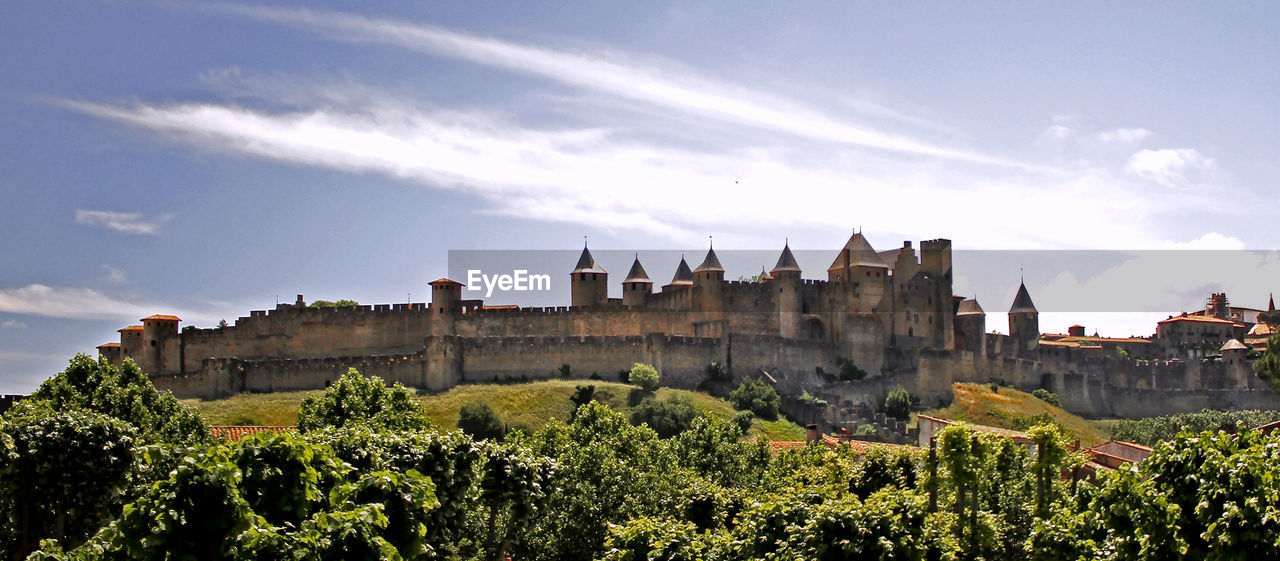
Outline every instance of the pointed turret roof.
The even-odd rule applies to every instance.
[[[1237,350],[1246,350],[1249,348],[1236,339],[1231,339],[1220,348],[1220,351]]]
[[[629,272],[623,283],[645,283],[652,284],[652,282],[645,271],[640,262],[637,255]]]
[[[693,275],[683,255],[674,276],[670,284],[673,285],[693,285]]]
[[[1275,307],[1274,298],[1273,294],[1269,294],[1269,299],[1268,310],[1269,312],[1273,312],[1275,311]]]
[[[774,278],[772,274],[766,270],[762,264],[762,270],[758,278],[759,281],[771,280]]]
[[[789,243],[784,243],[784,247],[777,263],[772,271],[774,273],[784,271],[789,271],[800,272],[801,270],[789,247]]]
[[[1038,312],[1025,286],[1025,283],[1021,283],[1009,313],[1015,313]]]
[[[858,231],[853,235],[840,251],[828,271],[843,270],[846,266],[846,256],[847,256],[847,267],[865,266],[883,268],[888,268],[887,264],[883,261],[865,237]]]
[[[600,273],[607,274],[605,270],[598,266],[588,249],[585,246],[575,268],[571,273]]]
[[[724,271],[715,253],[713,248],[710,248],[704,260],[693,272],[724,272]]]
[[[957,311],[957,315],[985,315],[984,311],[979,304],[976,299],[964,299],[959,305]]]

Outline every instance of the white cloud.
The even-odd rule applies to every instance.
[[[25,323],[17,320],[8,320],[0,323],[0,329],[22,329],[26,328]]]
[[[14,288],[0,288],[0,312],[12,314],[83,320],[115,320],[132,323],[143,317],[159,313],[177,315],[190,324],[213,325],[221,315],[217,313],[180,309],[161,304],[136,302],[89,288],[67,287],[55,287],[39,284],[32,284]]]
[[[542,78],[655,106],[801,137],[883,150],[1016,168],[1035,168],[1027,164],[946,146],[849,123],[810,107],[759,91],[712,82],[668,63],[643,62],[619,53],[600,48],[589,53],[533,46],[463,33],[438,27],[334,12],[226,4],[206,9],[216,13],[227,13],[314,30],[339,39],[379,42],[437,56],[444,56]],[[884,116],[887,108],[880,107],[871,113]],[[893,111],[893,117],[901,121],[905,116]]]
[[[1132,144],[1140,142],[1151,136],[1153,133],[1147,129],[1139,128],[1121,128],[1115,130],[1099,133],[1096,138],[1102,143],[1115,144]]]
[[[168,220],[167,216],[149,220],[144,219],[142,213],[130,213],[96,210],[76,210],[75,221],[80,224],[106,227],[111,230],[123,233],[139,235],[153,235],[158,234],[162,223]]]
[[[1043,137],[1055,140],[1065,140],[1070,138],[1074,135],[1074,131],[1070,128],[1059,124],[1055,124],[1047,128],[1042,134]]]
[[[1246,248],[1244,242],[1236,238],[1220,234],[1216,232],[1209,232],[1193,240],[1185,242],[1166,241],[1159,245],[1159,249],[1182,250],[1242,250]]]
[[[105,281],[115,284],[121,284],[127,282],[127,278],[125,272],[121,269],[104,264],[103,267],[106,271]]]
[[[1178,149],[1140,150],[1131,156],[1125,168],[1127,172],[1134,176],[1169,186],[1184,184],[1188,181],[1187,173],[1211,170],[1216,166],[1215,161],[1202,155],[1194,149],[1187,148]]]

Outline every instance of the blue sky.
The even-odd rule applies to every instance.
[[[263,4],[13,1],[0,8],[0,261],[0,392],[26,392],[75,354],[116,338],[115,330],[151,313],[174,313],[203,328],[306,294],[309,299],[353,298],[366,303],[426,300],[426,282],[445,274],[449,249],[573,249],[587,233],[595,249],[701,249],[713,233],[717,249],[771,249],[836,250],[856,226],[881,250],[912,240],[948,237],[962,250],[1232,249],[1193,259],[1212,268],[1150,278],[1158,254],[1143,253],[1087,267],[1041,265],[1025,272],[1032,295],[1063,313],[1041,321],[1047,331],[1076,322],[1069,303],[1142,282],[1147,316],[1095,317],[1084,322],[1111,335],[1141,334],[1151,315],[1197,307],[1211,290],[1228,290],[1237,305],[1262,306],[1280,273],[1275,253],[1276,243],[1280,71],[1273,41],[1280,10],[1275,4],[1132,3],[1083,9],[1076,3],[930,5],[886,3],[513,3]],[[1005,310],[1016,288],[1016,270],[1001,284],[958,270],[957,291],[977,296],[990,313]],[[645,264],[653,278],[665,280],[674,264]]]

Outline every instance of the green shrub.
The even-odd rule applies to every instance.
[[[731,381],[732,377],[727,366],[722,362],[716,361],[712,361],[709,365],[707,370],[709,377],[712,381],[717,381],[724,382]]]
[[[840,357],[836,359],[840,370],[839,380],[844,381],[856,381],[865,378],[867,374],[864,370],[855,365],[851,360]]]
[[[646,424],[651,428],[662,438],[668,438],[676,435],[688,429],[697,415],[697,411],[691,399],[683,395],[676,394],[660,400],[654,397],[649,397],[643,400],[632,412],[631,421],[634,425]]]
[[[751,411],[757,416],[770,421],[777,419],[781,400],[774,388],[758,378],[750,378],[745,380],[730,394],[729,399],[736,409]]]
[[[507,427],[500,417],[486,402],[470,402],[461,408],[457,426],[466,434],[477,440],[501,440],[507,434]]]
[[[380,378],[363,376],[353,367],[337,381],[332,384],[319,396],[309,396],[299,405],[298,428],[302,433],[329,427],[342,427],[355,424],[362,424],[394,430],[409,430],[426,428],[430,425],[423,407],[413,399],[411,392],[398,383],[389,388]]]
[[[905,421],[909,418],[910,412],[912,405],[912,399],[908,391],[900,386],[889,392],[884,403],[885,414],[892,418]]]
[[[751,411],[738,411],[733,420],[734,424],[740,429],[743,434],[747,434],[753,423],[756,415]]]
[[[1037,398],[1056,407],[1062,408],[1062,404],[1060,398],[1055,394],[1045,389],[1044,388],[1033,390],[1032,395]]]
[[[639,386],[643,390],[647,392],[653,392],[659,387],[660,381],[660,376],[653,366],[641,363],[635,363],[630,372],[628,378],[629,383]]]

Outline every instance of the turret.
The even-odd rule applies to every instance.
[[[724,309],[722,300],[723,292],[724,271],[712,247],[710,248],[703,262],[693,271],[694,281],[694,286],[698,288],[698,297],[701,309],[705,311],[711,311]]]
[[[653,282],[649,278],[646,272],[639,261],[637,255],[632,266],[623,284],[623,304],[629,306],[643,306],[652,291]]]
[[[801,270],[794,256],[789,248],[789,242],[786,242],[776,265],[770,273],[772,280],[779,281],[789,280],[790,281],[798,281],[801,276]]]
[[[604,304],[607,300],[607,272],[597,264],[588,249],[585,246],[575,268],[571,273],[571,306],[576,307],[588,307]]]
[[[679,289],[684,289],[692,287],[694,283],[694,279],[693,274],[688,265],[683,255],[670,284],[662,286],[663,291]]]
[[[428,308],[431,314],[437,315],[454,314],[459,310],[460,305],[462,284],[447,278],[441,278],[429,283],[431,288],[432,298]]]
[[[180,372],[178,330],[180,318],[170,315],[153,315],[142,319],[143,326],[142,343],[144,348],[139,355],[139,365],[147,374],[154,375],[168,373],[175,373]]]
[[[1220,349],[1222,360],[1225,367],[1229,389],[1244,389],[1248,387],[1248,380],[1251,369],[1250,364],[1247,358],[1248,348],[1237,339],[1230,339]]]
[[[962,300],[956,310],[954,327],[955,333],[955,349],[972,352],[980,357],[986,355],[985,332],[985,313],[976,298]]]
[[[797,338],[800,331],[803,307],[802,302],[803,297],[800,293],[801,275],[801,270],[793,254],[789,248],[789,242],[785,244],[777,263],[771,273],[773,279],[770,284],[776,288],[776,302],[780,336],[787,338]]]
[[[862,234],[859,232],[854,234],[840,251],[828,270],[828,280],[833,283],[841,283],[847,288],[851,288],[856,299],[856,312],[869,313],[876,309],[886,292],[886,285],[889,279],[889,268]]]
[[[1025,283],[1021,283],[1008,315],[1010,337],[1013,341],[1016,356],[1025,357],[1034,356],[1038,349],[1040,334],[1038,323],[1038,312],[1026,288]]]

